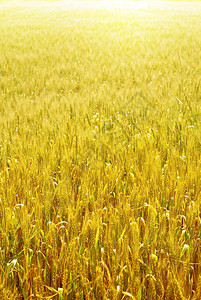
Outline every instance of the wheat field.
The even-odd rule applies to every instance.
[[[0,1],[0,258],[0,299],[54,299],[63,300],[94,299],[101,300],[112,299],[158,300],[201,299],[201,91],[201,22],[201,3],[167,3],[139,5],[134,8],[128,6],[116,7],[71,7],[45,2],[8,3]]]

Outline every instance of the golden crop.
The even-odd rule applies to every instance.
[[[182,4],[180,9],[142,8],[133,11],[76,9],[68,10],[48,5],[44,7],[4,6],[0,5],[0,213],[0,299],[98,299],[170,299],[201,299],[201,105],[201,62],[200,58],[201,40],[201,4],[192,5]]]

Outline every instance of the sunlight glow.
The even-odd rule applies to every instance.
[[[156,9],[163,10],[179,10],[184,11],[188,10],[190,4],[191,10],[196,10],[200,8],[195,1],[193,8],[190,2],[182,1],[151,1],[153,0],[143,1],[122,0],[120,1],[112,0],[108,1],[102,0],[74,0],[76,1],[70,0],[48,0],[22,1],[10,0],[6,1],[4,0],[0,0],[0,8],[3,7],[36,8],[44,8],[50,10],[68,10],[81,9],[104,10],[102,9],[109,10],[113,10],[117,9],[133,11],[138,10]]]
[[[52,1],[46,1],[42,0],[42,1],[38,0],[34,1],[14,1],[10,0],[12,1],[6,1],[0,2],[0,7],[27,7],[34,8],[32,7],[41,8],[48,8],[69,9],[122,9],[131,9],[146,8],[151,5],[150,1],[114,1],[116,0],[108,1],[91,1],[79,0],[74,1],[70,0]]]

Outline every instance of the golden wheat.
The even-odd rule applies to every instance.
[[[44,3],[44,8],[37,6],[31,10],[26,4],[23,10],[15,5],[11,6],[0,3],[0,44],[1,48],[0,65],[0,275],[0,299],[13,299],[104,299],[201,299],[201,219],[200,202],[201,190],[200,71],[200,4],[173,4],[174,10],[162,5],[132,11],[122,10],[60,9],[58,5]]]

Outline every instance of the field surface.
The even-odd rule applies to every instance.
[[[201,93],[201,3],[150,1],[146,2],[44,1],[0,1],[0,299],[65,299],[115,299],[159,299],[201,299]]]

